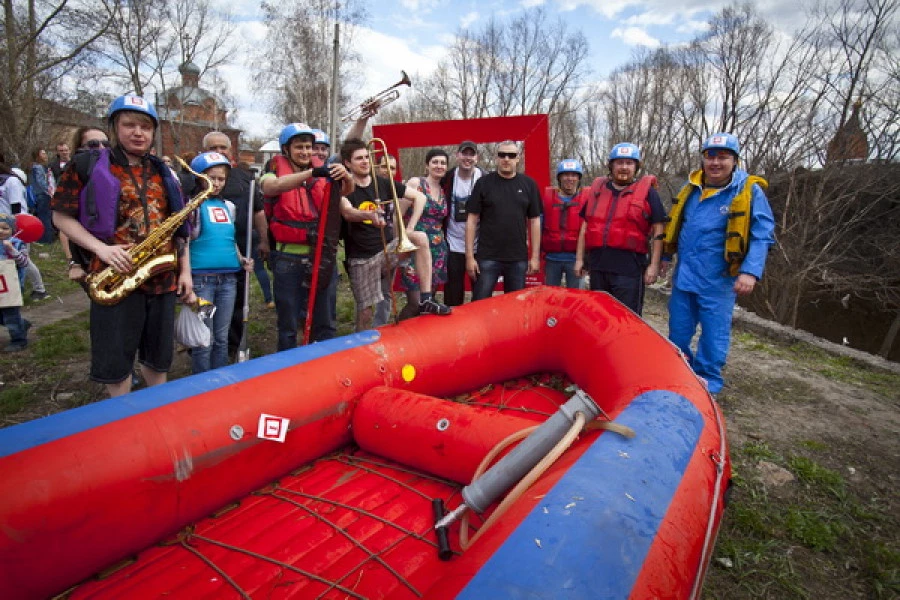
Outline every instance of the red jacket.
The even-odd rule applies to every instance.
[[[299,187],[280,194],[277,198],[267,199],[265,205],[265,212],[269,222],[269,227],[277,243],[313,244],[318,224],[320,211],[325,204],[329,195],[327,178],[311,178]],[[277,154],[273,159],[276,173],[279,177],[294,173],[288,158]]]
[[[648,199],[650,187],[656,185],[656,178],[648,175],[633,183],[614,196],[607,184],[608,178],[598,177],[591,186],[591,199],[588,203],[586,211],[587,230],[585,244],[586,248],[612,247],[643,254],[649,253],[650,216],[651,212]]]
[[[561,252],[576,252],[577,239],[581,224],[579,214],[589,195],[585,189],[579,190],[571,200],[562,201],[556,188],[548,187],[543,190],[542,198],[543,204],[543,222],[541,240],[542,251],[550,253]]]

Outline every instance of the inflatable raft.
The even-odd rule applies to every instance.
[[[403,323],[265,357],[0,430],[0,597],[5,598],[247,598],[698,598],[722,514],[730,470],[722,414],[702,384],[667,340],[606,294],[541,287],[467,304],[444,318],[424,316]]]

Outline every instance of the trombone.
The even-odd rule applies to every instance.
[[[382,138],[372,138],[366,145],[370,160],[371,175],[374,186],[374,202],[378,207],[383,204],[379,195],[379,188],[374,171],[376,162],[375,156],[380,154],[384,161],[388,172],[389,185],[392,197],[388,202],[392,203],[395,215],[394,224],[397,230],[398,242],[394,252],[399,254],[416,251],[418,247],[411,242],[404,226],[402,210],[394,182],[394,174],[391,168],[386,144]],[[385,242],[385,251],[388,248]]]
[[[368,98],[341,119],[345,122],[371,116],[376,110],[393,102],[399,98],[400,92],[396,89],[402,85],[411,86],[411,82],[406,72],[401,70],[402,77],[400,81],[396,83],[375,95]]]

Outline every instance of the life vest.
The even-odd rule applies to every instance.
[[[569,200],[563,201],[559,195],[559,190],[553,187],[546,187],[543,191],[542,197],[543,205],[543,224],[541,238],[541,247],[544,252],[575,252],[581,224],[579,214],[589,195],[585,189],[581,189]]]
[[[277,243],[293,243],[313,245],[317,234],[320,209],[324,206],[328,195],[328,182],[326,178],[309,178],[299,187],[280,194],[277,198],[266,199],[265,212],[269,222],[269,227]],[[294,170],[289,160],[285,156],[277,155],[273,158],[276,176],[280,177],[293,174]]]
[[[221,198],[211,198],[203,203],[197,210],[199,235],[191,241],[190,248],[191,268],[194,273],[215,273],[234,272],[240,270],[241,266],[235,245],[235,224],[226,202]]]
[[[112,241],[118,224],[121,183],[110,171],[110,149],[104,148],[97,150],[91,150],[87,153],[75,155],[75,168],[81,180],[86,182],[80,193],[79,212],[78,221],[95,237],[105,242]],[[144,158],[150,161],[160,174],[171,215],[179,211],[184,207],[181,188],[171,171],[160,159],[152,155],[148,155]],[[184,222],[176,231],[177,236],[186,237],[190,236],[190,226]]]
[[[727,218],[727,225],[724,252],[725,259],[729,266],[729,275],[733,277],[739,274],[741,265],[748,251],[752,203],[752,188],[754,184],[759,185],[763,190],[767,189],[767,181],[759,176],[749,175],[745,181],[742,188],[731,201]],[[665,226],[663,253],[669,257],[677,253],[677,242],[684,216],[684,207],[689,196],[696,186],[689,181],[683,187],[672,201],[672,207]]]
[[[645,254],[649,253],[649,244],[648,240],[651,227],[650,219],[651,213],[648,197],[651,186],[656,187],[656,177],[647,175],[620,191],[616,197],[607,185],[608,178],[599,177],[592,182],[591,191],[592,200],[587,206],[586,215],[587,227],[585,239],[586,248],[610,247]]]

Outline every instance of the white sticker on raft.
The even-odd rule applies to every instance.
[[[288,431],[289,419],[263,413],[260,416],[258,426],[258,438],[263,439],[270,440],[284,443]]]

